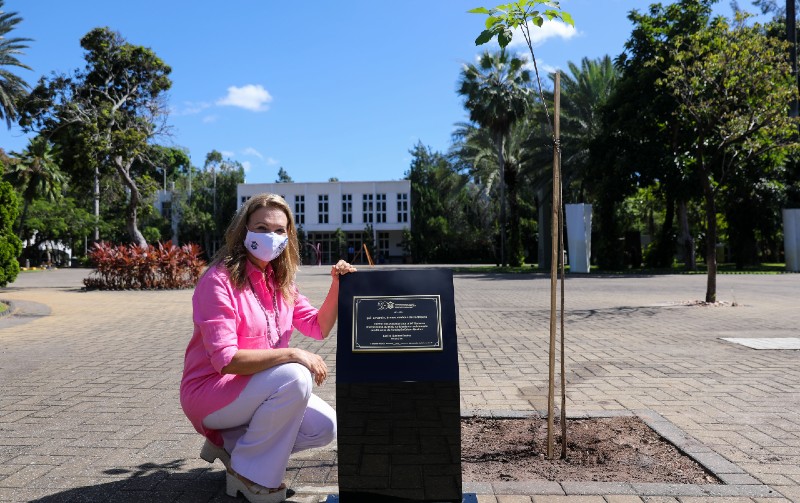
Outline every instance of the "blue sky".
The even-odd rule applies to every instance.
[[[247,183],[274,182],[281,165],[296,182],[326,181],[333,176],[343,181],[402,179],[410,164],[409,150],[419,141],[437,151],[447,151],[454,124],[468,119],[456,90],[460,67],[482,51],[473,44],[483,25],[484,17],[465,12],[477,6],[492,7],[500,1],[464,0],[353,0],[349,2],[319,1],[231,0],[227,2],[160,0],[115,1],[109,0],[5,0],[5,10],[17,12],[23,19],[13,35],[33,39],[21,60],[34,70],[17,72],[33,85],[44,74],[69,72],[85,65],[79,39],[95,26],[107,26],[121,33],[129,42],[152,48],[172,69],[173,86],[169,93],[171,136],[159,142],[187,148],[195,166],[202,166],[207,153],[214,149],[245,166]],[[619,55],[632,29],[626,14],[633,9],[645,10],[651,2],[639,0],[563,0],[560,5],[575,18],[575,31],[554,24],[536,32],[543,36],[534,50],[540,69],[566,68],[568,61]],[[0,127],[0,146],[7,151],[21,151],[28,141],[19,130]],[[718,4],[717,12],[730,15],[727,0]],[[740,5],[746,9],[751,3],[741,0]]]

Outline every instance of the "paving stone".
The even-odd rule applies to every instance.
[[[618,482],[561,482],[561,486],[567,495],[629,495],[636,494],[636,492],[631,484]]]
[[[604,488],[590,483],[463,483],[487,503],[499,503],[501,497],[533,501],[563,497],[604,497],[607,503],[700,501],[800,501],[800,390],[796,351],[757,351],[720,339],[795,337],[800,321],[798,275],[718,275],[718,295],[735,290],[739,307],[687,307],[682,301],[703,296],[705,277],[698,275],[593,277],[568,276],[566,330],[569,417],[639,414],[660,434],[708,466],[728,484],[720,486],[680,486],[665,484],[630,484],[631,494],[600,493]],[[225,501],[223,470],[197,459],[201,440],[180,411],[178,391],[184,347],[191,333],[191,290],[144,292],[83,292],[78,289],[88,271],[67,269],[25,275],[0,293],[31,315],[0,318],[0,501],[28,501],[48,496],[48,502],[100,498],[101,489],[115,488],[118,501]],[[454,275],[460,367],[462,413],[516,417],[546,413],[549,283],[547,275]],[[286,479],[299,490],[292,501],[322,501],[337,490],[336,446],[294,456]],[[332,369],[331,380],[314,392],[334,406],[336,333],[322,342],[295,337],[292,344],[321,354]],[[304,267],[297,278],[301,290],[317,306],[327,293],[326,268]],[[607,490],[619,492],[628,487],[622,483]]]
[[[624,495],[606,495],[605,498],[607,503],[642,503],[642,499],[638,496]]]

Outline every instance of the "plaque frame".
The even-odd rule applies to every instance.
[[[440,352],[444,350],[443,340],[442,319],[442,305],[440,295],[436,294],[430,295],[402,295],[380,296],[352,296],[353,308],[351,347],[352,353],[392,353],[415,352]],[[435,300],[436,328],[436,344],[433,346],[415,346],[411,345],[383,346],[376,346],[372,347],[368,345],[360,344],[358,340],[358,305],[360,301],[365,300],[384,300],[401,304],[406,301],[417,299]]]

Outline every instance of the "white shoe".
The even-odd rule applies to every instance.
[[[230,470],[231,464],[230,454],[222,447],[217,446],[207,439],[201,449],[200,457],[206,461],[213,464],[216,459],[220,460],[228,470]]]
[[[249,486],[238,476],[231,470],[226,471],[226,495],[236,498],[239,492],[251,503],[279,503],[285,501],[287,494],[287,488],[282,483],[280,488],[273,490],[255,483]]]

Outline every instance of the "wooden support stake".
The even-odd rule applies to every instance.
[[[370,266],[374,266],[374,263],[369,253],[366,243],[362,243],[362,246],[368,260],[368,262]]]
[[[560,217],[561,198],[560,162],[559,147],[558,143],[560,131],[560,72],[556,72],[554,82],[554,99],[555,103],[554,124],[552,209],[551,250],[551,299],[550,322],[549,369],[547,436],[547,459],[554,459],[554,436],[553,432],[555,408],[555,362],[556,340],[556,294],[557,272],[558,264],[564,259],[558,257],[559,249],[559,239]]]

